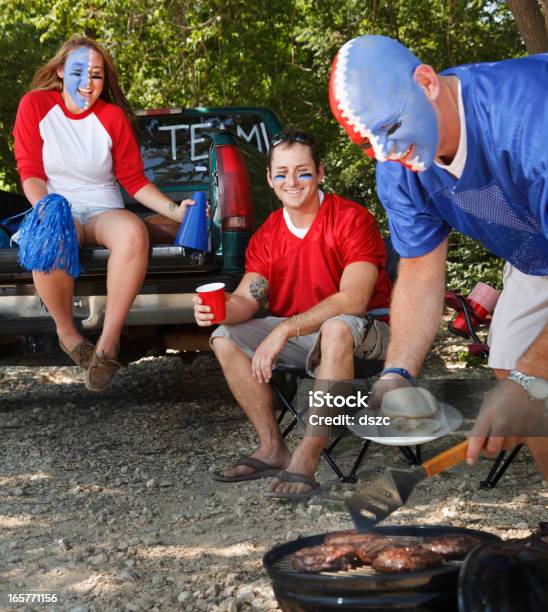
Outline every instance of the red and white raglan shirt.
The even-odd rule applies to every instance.
[[[35,90],[26,94],[21,100],[14,125],[15,155],[21,182],[29,178],[37,178],[46,181],[48,193],[59,193],[67,199],[74,211],[82,211],[90,207],[99,208],[124,208],[117,180],[132,196],[150,181],[144,175],[142,158],[129,119],[120,107],[99,99],[88,109],[78,114],[71,113],[67,108],[59,91],[53,90]]]
[[[283,208],[272,213],[250,240],[246,253],[246,272],[256,272],[269,281],[269,308],[274,316],[287,317],[304,312],[340,290],[340,281],[345,267],[354,262],[368,262],[377,266],[379,273],[367,310],[389,307],[392,285],[386,270],[386,249],[374,218],[366,208],[334,194],[326,194],[317,215],[303,239],[290,231],[284,218]]]

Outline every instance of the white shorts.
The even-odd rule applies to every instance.
[[[489,333],[488,342],[490,349],[488,364],[491,368],[511,370],[515,368],[518,360],[526,351],[548,322],[548,276],[536,276],[524,274],[507,262],[503,270],[503,290],[495,308]]]
[[[71,208],[71,214],[74,220],[79,222],[81,225],[85,225],[90,219],[99,214],[105,212],[112,210],[124,210],[124,207],[113,207],[98,206],[94,207],[89,207],[78,209]],[[20,231],[18,230],[10,237],[10,246],[14,243],[19,245],[19,239]]]
[[[79,222],[80,224],[85,225],[90,219],[99,214],[105,212],[113,210],[124,210],[123,206],[118,208],[113,207],[98,206],[94,207],[87,207],[79,209],[71,208],[71,213],[74,220]]]

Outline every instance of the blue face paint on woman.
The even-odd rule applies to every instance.
[[[90,49],[86,47],[78,47],[69,53],[64,65],[63,78],[64,87],[74,102],[79,108],[84,109],[87,107],[88,101],[81,96],[78,89],[87,89],[90,81]]]
[[[414,171],[423,171],[432,165],[438,148],[437,118],[433,107],[413,77],[414,71],[421,63],[411,52],[398,42],[383,36],[366,35],[349,41],[340,50],[334,63],[330,86],[330,100],[334,114],[354,141],[364,144],[370,144],[378,161],[398,161]]]

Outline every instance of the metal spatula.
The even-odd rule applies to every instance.
[[[352,496],[346,500],[346,505],[351,515],[358,532],[363,532],[368,530],[406,503],[416,484],[426,478],[437,474],[457,464],[466,458],[468,446],[468,439],[426,461],[422,465],[409,469],[386,468],[383,476],[373,481],[359,481]]]

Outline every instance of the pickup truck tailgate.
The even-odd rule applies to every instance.
[[[134,302],[126,320],[126,325],[157,325],[190,323],[194,322],[192,298],[198,285],[210,282],[224,282],[228,291],[234,291],[242,275],[223,274],[220,263],[206,259],[203,253],[185,251],[183,247],[167,245],[152,246],[147,275],[139,293]],[[53,327],[53,322],[40,299],[35,293],[31,274],[20,267],[17,261],[17,249],[2,249],[0,253],[0,334],[21,333],[26,329],[36,329],[38,322],[41,329]],[[99,329],[102,325],[106,304],[106,272],[109,250],[101,248],[82,248],[80,252],[80,260],[85,271],[76,279],[73,302],[73,315],[84,329]]]
[[[192,251],[186,253],[184,247],[169,245],[156,245],[151,247],[147,274],[180,272],[185,274],[193,271],[205,273],[220,269],[220,265],[213,262],[208,263],[203,253]],[[108,249],[97,247],[85,247],[80,249],[80,262],[83,270],[77,279],[81,280],[91,276],[106,275],[109,253]],[[32,274],[22,268],[18,263],[18,249],[0,249],[0,281],[32,279]]]

